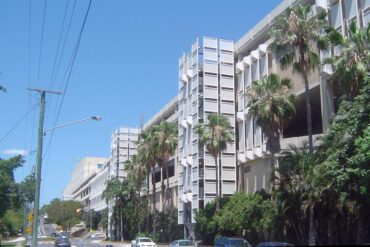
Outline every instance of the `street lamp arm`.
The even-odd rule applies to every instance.
[[[91,120],[99,121],[103,118],[100,116],[92,116],[82,119],[66,123],[60,125],[47,129],[44,130],[43,133],[45,136],[46,132],[56,129],[71,125],[86,121]]]

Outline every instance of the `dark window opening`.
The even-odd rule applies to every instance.
[[[288,122],[284,127],[283,136],[285,138],[304,136],[308,135],[307,129],[306,112],[306,105],[304,93],[299,96],[298,102],[296,104],[296,113]],[[317,86],[310,90],[311,115],[312,123],[312,130],[313,134],[319,134],[323,133],[322,122],[321,105],[321,101],[320,88],[321,87]]]
[[[167,162],[169,175],[170,178],[174,176],[175,171],[174,166],[174,159],[171,160]],[[167,175],[166,170],[165,168],[163,171],[163,179],[167,179]]]
[[[159,169],[155,171],[155,183],[157,183],[161,181],[161,170]]]
[[[200,200],[199,203],[199,207],[200,209],[204,209],[204,200]]]

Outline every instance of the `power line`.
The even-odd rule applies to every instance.
[[[54,75],[53,83],[55,83],[57,76],[58,75],[61,62],[64,52],[67,39],[67,38],[69,34],[70,29],[73,18],[76,5],[76,0],[74,2],[74,3],[70,17],[67,29],[66,34],[64,38],[64,42],[63,43],[61,55],[60,55],[57,67],[56,72]],[[68,71],[68,67],[69,67],[68,65],[67,69]]]
[[[41,38],[41,42],[39,52],[38,70],[37,77],[37,82],[39,83],[40,68],[42,55],[43,42],[44,38],[44,32],[45,22],[46,10],[47,4],[47,0],[44,0],[43,18],[42,27]]]
[[[48,88],[51,89],[53,84],[53,79],[56,67],[56,65],[59,53],[62,36],[64,29],[66,16],[70,1],[71,0],[68,0],[65,7],[64,12],[63,18],[60,30],[56,52],[53,64],[53,67],[50,79]],[[47,108],[46,118],[46,122],[48,122],[49,116],[49,112],[52,110],[49,108]],[[47,99],[50,100],[51,103],[52,99],[52,98],[47,95]],[[54,104],[57,105],[57,104],[58,103]]]
[[[17,127],[24,119],[35,107],[35,105],[33,106],[31,106],[28,110],[14,125],[0,140],[0,143],[8,137]]]
[[[61,30],[59,36],[58,42],[56,55],[54,60],[53,69],[51,75],[50,81],[49,84],[49,90],[52,87],[53,79],[56,67],[58,55],[59,54],[59,50],[61,42],[62,36],[64,29],[64,25],[68,8],[70,0],[68,0],[64,11],[63,22],[62,20]]]
[[[73,54],[72,61],[68,75],[67,81],[63,91],[65,93],[63,93],[60,106],[58,110],[57,116],[55,120],[54,126],[56,125],[59,119],[60,113],[62,108],[69,84],[71,75],[73,70],[73,68],[78,51],[82,35],[87,19],[90,9],[92,1],[93,0],[90,0],[86,12],[83,23],[81,27],[75,49]],[[46,156],[54,135],[54,131],[53,129],[46,149],[44,157]]]

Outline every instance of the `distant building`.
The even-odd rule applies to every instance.
[[[137,144],[139,132],[139,128],[132,128],[120,127],[115,130],[111,137],[111,146],[110,175],[112,177],[116,177],[121,179],[127,177],[127,173],[125,170],[125,163],[132,158],[132,156],[137,154]]]
[[[101,157],[84,157],[78,161],[74,169],[71,174],[71,178],[69,182],[63,191],[61,198],[63,200],[71,200],[71,199],[82,202],[85,206],[89,205],[89,201],[88,196],[90,193],[91,189],[86,186],[91,179],[104,167],[108,159]]]

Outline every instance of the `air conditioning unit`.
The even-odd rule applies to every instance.
[[[258,47],[259,54],[262,55],[266,54],[267,52],[268,47],[267,44],[260,44]]]
[[[182,74],[181,76],[181,80],[183,83],[187,83],[188,82],[188,78],[186,74]]]
[[[192,157],[193,156],[189,155],[186,157],[186,161],[188,165],[192,165]]]
[[[247,161],[245,157],[244,153],[240,153],[239,155],[238,153],[238,162],[241,163],[245,163]]]
[[[237,112],[237,121],[239,122],[243,122],[241,121],[245,120],[245,115],[243,111],[239,112],[241,111]]]
[[[244,71],[244,67],[243,62],[239,61],[241,62],[237,62],[236,65],[236,71],[237,73],[240,72]]]
[[[192,194],[193,193],[189,192],[185,194],[186,196],[186,198],[187,202],[191,202],[192,200]]]
[[[321,11],[322,10],[327,10],[328,8],[328,0],[315,0],[315,5],[313,6],[316,6],[316,9]]]
[[[250,55],[247,56],[243,58],[243,62],[244,66],[248,67],[249,66],[252,64],[252,59]]]
[[[187,125],[191,126],[193,122],[192,120],[192,116],[188,116],[186,119],[186,121]]]
[[[181,165],[185,167],[187,167],[187,163],[185,158],[184,158],[182,159],[181,160]]]
[[[251,52],[251,56],[252,60],[256,61],[259,57],[259,50],[254,50]]]
[[[193,76],[193,71],[194,70],[190,69],[188,70],[187,71],[186,75],[188,78],[189,81]]]
[[[181,125],[183,128],[187,128],[187,123],[185,119],[181,121]]]
[[[327,64],[323,65],[322,69],[321,74],[324,79],[330,79],[333,73],[333,70],[331,65],[330,64]]]
[[[181,196],[181,200],[185,203],[187,202],[186,194],[182,194]]]

